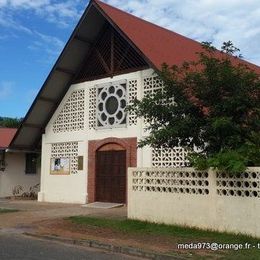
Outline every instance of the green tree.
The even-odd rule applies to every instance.
[[[14,118],[4,117],[0,117],[0,127],[16,128],[18,128],[22,121],[22,118]]]
[[[165,84],[162,89],[151,96],[147,96],[140,100],[135,100],[134,104],[129,108],[140,117],[144,117],[148,123],[149,135],[139,142],[140,147],[147,145],[154,147],[163,146],[168,147],[181,146],[189,151],[189,159],[192,165],[199,169],[204,169],[212,167],[232,173],[245,170],[247,166],[260,165],[260,122],[259,118],[260,112],[260,75],[243,63],[238,58],[234,57],[238,49],[229,41],[223,44],[221,52],[217,51],[210,43],[202,43],[203,51],[198,54],[198,61],[184,62],[182,66],[176,66],[170,67],[164,64],[161,71],[156,72]]]

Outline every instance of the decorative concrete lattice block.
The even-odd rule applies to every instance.
[[[151,76],[149,77],[145,77],[143,80],[143,96],[146,97],[152,97],[154,96],[156,92],[161,91],[161,90],[163,86],[163,81],[157,76]],[[148,121],[145,117],[143,123],[146,125],[148,124]]]
[[[152,76],[150,77],[146,77],[143,79],[144,97],[147,96],[153,96],[156,92],[161,90],[163,86],[163,81],[157,76]]]
[[[217,172],[216,182],[217,186],[217,194],[221,196],[228,196],[249,197],[260,197],[260,171],[254,170],[256,171],[245,171],[245,172],[233,175],[227,174],[228,173]]]
[[[134,100],[137,99],[137,93],[138,81],[136,80],[130,80],[128,83],[128,97],[129,105],[132,105]],[[131,112],[129,112],[128,117],[128,121],[130,126],[133,125],[137,125],[137,117],[135,113]]]
[[[182,171],[168,170],[156,169],[154,170],[136,170],[132,172],[132,191],[136,192],[140,191],[141,192],[164,193],[177,193],[181,194],[202,195],[209,195],[209,177],[207,172],[201,171]]]
[[[53,125],[53,133],[70,132],[75,131],[84,130],[84,121],[85,99],[85,92],[82,88],[82,90],[77,90],[72,92],[58,116]]]
[[[96,125],[96,87],[91,87],[89,90],[89,105],[88,109],[89,115],[89,129],[95,129]]]
[[[174,168],[181,167],[185,167],[189,166],[189,160],[185,159],[187,155],[187,151],[181,147],[167,148],[162,147],[158,148],[153,148],[152,151],[152,167],[159,167],[157,168],[164,167],[176,167]]]

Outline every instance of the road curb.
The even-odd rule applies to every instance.
[[[51,241],[55,241],[64,243],[77,245],[82,246],[99,249],[105,250],[111,252],[124,254],[132,256],[141,257],[149,259],[160,260],[166,260],[170,259],[181,260],[187,259],[182,257],[155,253],[143,250],[139,248],[130,247],[122,246],[117,246],[110,244],[101,242],[94,240],[80,239],[78,240],[74,239],[64,238],[56,236],[40,235],[32,233],[25,232],[24,235]]]

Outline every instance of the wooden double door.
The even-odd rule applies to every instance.
[[[97,151],[96,158],[96,201],[104,202],[125,203],[126,201],[126,151],[124,150],[112,150],[110,151]]]

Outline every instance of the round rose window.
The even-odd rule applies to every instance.
[[[98,121],[98,127],[107,127],[126,124],[126,115],[125,111],[126,105],[126,82],[122,83],[111,83],[101,87],[98,87],[97,117]]]

